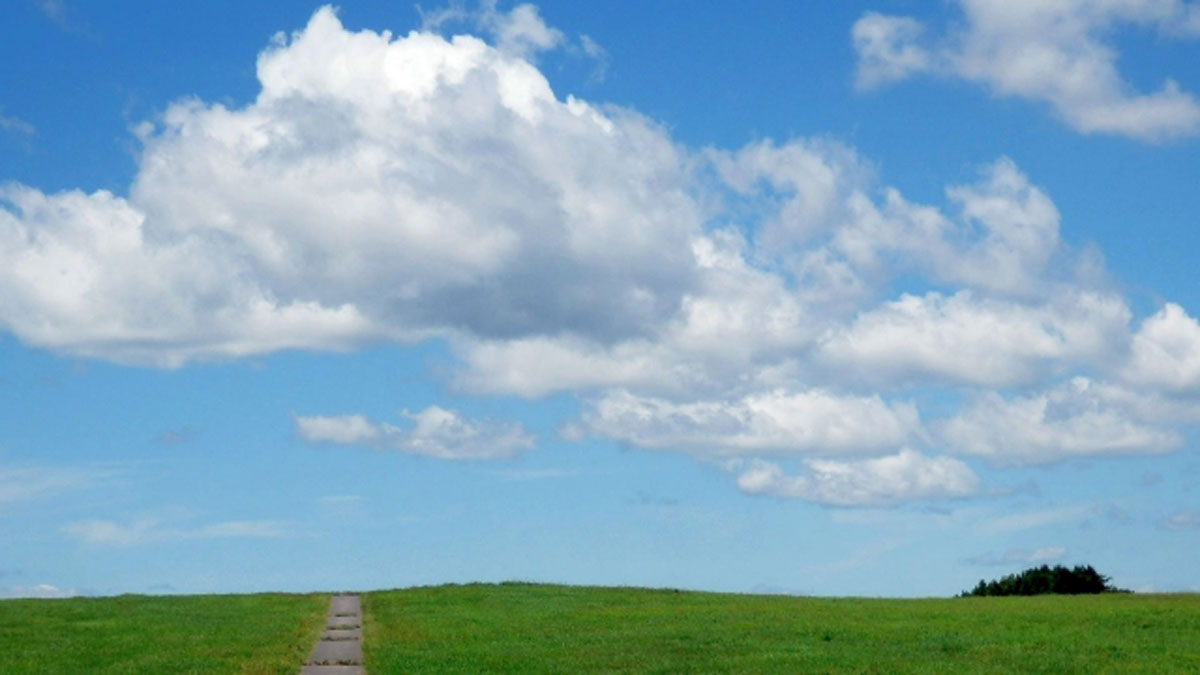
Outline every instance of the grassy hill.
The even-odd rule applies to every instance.
[[[926,599],[804,598],[522,584],[471,584],[376,592],[363,595],[365,667],[374,675],[397,672],[660,672],[1200,672],[1200,594]],[[0,601],[0,673],[238,673],[295,673],[315,640],[328,604],[328,595],[144,597]]]
[[[256,594],[252,595],[164,596],[123,596],[95,598],[0,600],[0,673],[7,675],[23,674],[260,673],[286,673],[294,675],[308,655],[323,626],[329,605],[329,595]]]

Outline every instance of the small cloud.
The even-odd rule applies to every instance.
[[[42,13],[47,18],[60,29],[66,32],[78,34],[90,38],[94,38],[86,24],[79,19],[76,12],[62,0],[32,0]]]
[[[594,83],[602,82],[607,75],[609,64],[609,55],[606,49],[589,36],[585,34],[580,36],[579,41],[579,47],[583,54],[592,60],[595,65],[588,79]]]
[[[1200,528],[1200,511],[1192,509],[1183,509],[1175,512],[1165,519],[1162,524],[1166,529],[1175,531],[1192,530]]]
[[[0,596],[8,598],[66,598],[79,596],[81,593],[75,589],[65,589],[49,584],[39,584],[30,586],[13,586],[6,589],[0,590]]]
[[[75,522],[62,527],[63,532],[89,544],[115,546],[130,546],[159,541],[173,541],[193,539],[238,538],[278,538],[292,535],[289,529],[284,523],[270,520],[218,522],[194,527],[171,527],[154,518],[140,518],[128,524],[124,524],[109,520],[94,519]]]
[[[978,528],[980,532],[987,534],[998,534],[1022,531],[1079,520],[1095,513],[1095,507],[1087,505],[1013,514],[989,519],[981,523]]]
[[[401,415],[410,421],[409,428],[404,428],[385,423],[374,423],[362,414],[327,416],[292,416],[298,433],[307,442],[375,447],[443,459],[497,459],[510,457],[521,451],[533,448],[536,440],[520,424],[468,418],[454,411],[435,406],[416,412],[402,411]]]
[[[1067,549],[1063,547],[1046,547],[1030,551],[1024,550],[1010,550],[1001,555],[997,555],[992,552],[966,559],[966,562],[973,565],[990,566],[1006,566],[1018,564],[1031,565],[1037,565],[1060,561],[1067,555]]]
[[[37,131],[33,125],[17,117],[13,116],[5,115],[0,107],[0,131],[10,134],[14,136],[27,138],[36,135]]]
[[[71,467],[0,467],[0,504],[43,498],[67,491],[91,486],[104,479],[110,477],[112,472]]]
[[[445,7],[428,11],[418,6],[422,31],[441,32],[449,26],[460,25],[470,26],[489,35],[498,50],[507,54],[529,60],[538,53],[562,48],[572,55],[580,55],[593,61],[595,65],[590,78],[593,82],[603,81],[608,67],[608,52],[589,35],[580,35],[578,40],[570,40],[562,31],[547,24],[541,15],[537,6],[529,3],[518,4],[508,11],[499,11],[497,0],[480,0],[476,8],[470,9],[462,1],[453,1]]]

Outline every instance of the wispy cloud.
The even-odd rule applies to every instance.
[[[37,133],[37,129],[30,123],[18,117],[4,114],[4,110],[0,106],[0,136],[6,136],[27,151],[32,149],[31,141]]]
[[[1018,564],[1037,565],[1060,561],[1067,555],[1067,548],[1058,546],[1028,550],[1011,549],[1000,555],[991,552],[969,558],[965,561],[970,564],[985,566],[1002,566]]]
[[[1173,513],[1164,520],[1162,524],[1167,529],[1176,531],[1200,529],[1200,511],[1192,509],[1183,509]]]
[[[87,24],[82,20],[74,9],[63,0],[32,0],[40,11],[61,30],[90,38],[95,38]]]
[[[113,477],[116,473],[112,470],[75,467],[8,467],[0,466],[0,504],[17,502],[43,498],[68,491],[97,485]]]
[[[119,546],[131,546],[154,542],[194,539],[238,538],[279,538],[295,535],[287,523],[271,520],[254,520],[226,521],[187,527],[169,525],[158,518],[140,518],[128,523],[96,519],[80,521],[64,525],[61,531],[88,544]]]
[[[1082,505],[1027,512],[991,518],[983,521],[978,526],[978,531],[985,534],[997,534],[1017,532],[1058,524],[1081,520],[1096,513],[1096,508],[1091,505]]]
[[[27,137],[35,135],[37,131],[33,125],[17,117],[5,115],[0,107],[0,130],[13,135]]]
[[[84,594],[74,588],[62,588],[48,584],[38,584],[29,586],[12,586],[0,589],[0,597],[13,598],[66,598]]]

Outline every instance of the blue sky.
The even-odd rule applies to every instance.
[[[1177,0],[758,3],[750,6],[660,2],[414,5],[396,2],[179,4],[18,0],[0,14],[0,261],[0,596],[380,588],[505,579],[830,595],[946,595],[1035,563],[1092,564],[1129,589],[1198,590],[1193,562],[1200,549],[1200,293],[1193,259],[1200,248],[1200,5]]]

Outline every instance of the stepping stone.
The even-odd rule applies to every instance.
[[[365,675],[365,671],[361,664],[363,659],[361,644],[361,608],[358,596],[339,595],[332,597],[326,629],[318,640],[311,653],[307,663],[300,671],[301,675]]]
[[[358,665],[362,663],[362,654],[361,643],[356,640],[344,640],[340,641],[318,641],[311,654],[309,661],[309,665]]]
[[[360,628],[360,620],[358,616],[334,616],[329,618],[327,625],[327,629],[335,630],[356,629]]]
[[[361,612],[360,598],[356,596],[342,596],[334,596],[331,600],[331,615],[336,616],[359,616]]]
[[[355,629],[328,629],[321,635],[321,640],[361,640],[361,629]]]

